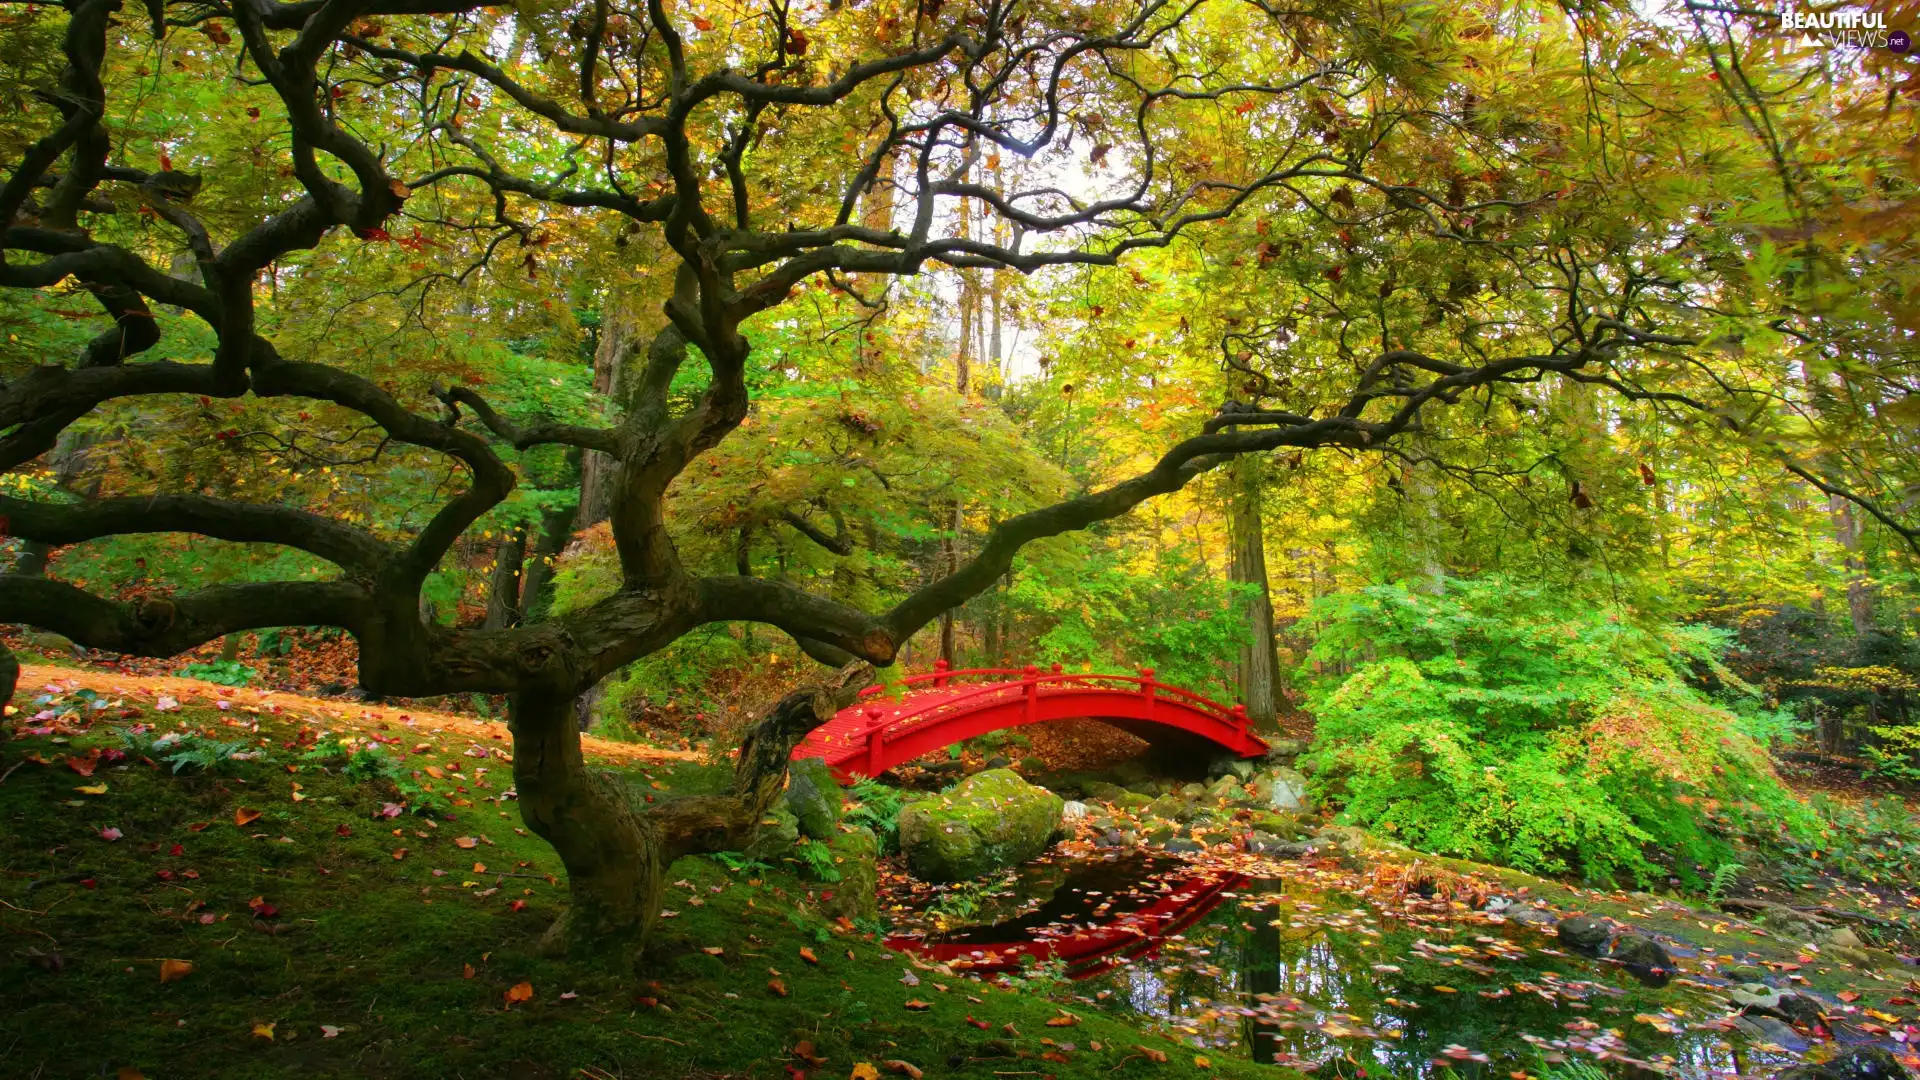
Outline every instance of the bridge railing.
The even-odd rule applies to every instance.
[[[1108,689],[1131,687],[1142,697],[1174,700],[1244,736],[1250,723],[1243,704],[1228,706],[1192,691],[1157,681],[1153,667],[1140,667],[1136,675],[1109,673],[1068,673],[1057,663],[1044,670],[1032,664],[1019,668],[986,668],[950,669],[944,661],[936,661],[933,671],[905,677],[898,685],[945,690],[961,679],[992,679],[967,691],[917,703],[910,698],[897,703],[892,715],[875,700],[884,694],[886,687],[870,685],[860,694],[868,724],[858,735],[889,742],[918,728],[921,721],[963,709],[966,704],[979,700],[1006,698],[1015,688],[1029,703],[1036,700],[1043,689],[1084,687]]]

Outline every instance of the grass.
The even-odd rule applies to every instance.
[[[480,735],[389,728],[389,749],[450,802],[451,819],[385,815],[398,796],[389,779],[354,780],[338,765],[301,760],[320,726],[312,719],[190,704],[163,715],[141,700],[101,708],[70,694],[24,705],[0,758],[0,965],[7,989],[0,1015],[0,1075],[194,1077],[791,1077],[847,1077],[858,1063],[904,1060],[934,1076],[1052,1075],[1061,1078],[1193,1074],[1193,1050],[1134,1030],[1119,1017],[1073,1007],[1074,1025],[1048,1027],[1062,1009],[1035,985],[1006,990],[922,969],[918,988],[900,982],[907,961],[866,934],[842,931],[811,912],[808,884],[782,871],[732,870],[710,857],[675,864],[663,930],[641,973],[539,955],[537,941],[565,904],[565,883],[553,852],[520,828],[502,743]],[[142,723],[250,744],[268,756],[179,774],[137,756],[115,762],[121,730]],[[636,794],[656,797],[717,786],[722,774],[692,762],[629,769]],[[1275,1077],[1275,1069],[1215,1058],[1215,1075]],[[166,960],[190,962],[186,975],[163,982]],[[803,1040],[823,1065],[794,1056]],[[508,1000],[523,983],[532,999]]]

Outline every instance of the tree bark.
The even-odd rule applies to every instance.
[[[528,829],[552,845],[567,868],[570,906],[548,931],[542,945],[553,951],[585,955],[607,949],[622,950],[629,963],[637,958],[657,920],[664,883],[664,846],[657,827],[651,827],[616,780],[586,769],[568,695],[534,690],[510,695],[508,717],[514,740],[514,777],[519,809]]]
[[[1262,520],[1262,483],[1265,461],[1260,455],[1244,455],[1235,459],[1228,469],[1228,508],[1230,541],[1229,580],[1248,589],[1242,609],[1250,639],[1240,649],[1236,664],[1237,688],[1250,718],[1257,727],[1271,729],[1277,726],[1276,688],[1278,669]]]
[[[542,940],[546,950],[584,957],[616,957],[629,964],[638,960],[658,922],[665,880],[673,861],[687,855],[744,848],[772,802],[784,789],[792,748],[847,704],[875,677],[872,665],[857,661],[841,669],[822,684],[789,693],[743,735],[732,785],[724,794],[668,798],[653,804],[636,803],[618,779],[586,767],[566,694],[526,690],[509,697],[509,722],[514,738],[514,780],[522,818],[530,830],[554,846],[567,870],[571,904]]]
[[[493,570],[490,576],[488,603],[484,625],[485,629],[501,629],[517,624],[520,618],[520,605],[522,570],[524,565],[527,534],[525,527],[517,527],[501,538],[495,549]]]

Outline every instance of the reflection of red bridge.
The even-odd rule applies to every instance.
[[[987,972],[1017,969],[1027,956],[1039,961],[1063,960],[1072,978],[1087,978],[1113,968],[1121,959],[1154,953],[1168,937],[1178,934],[1213,911],[1228,893],[1248,881],[1243,874],[1213,871],[1174,881],[1142,904],[1099,925],[1072,924],[1061,928],[1038,928],[1030,939],[996,943],[972,941],[929,942],[917,937],[897,936],[885,940],[886,947],[947,962],[955,968]],[[979,930],[964,937],[980,936]]]
[[[954,743],[997,730],[1050,720],[1092,718],[1107,721],[1154,742],[1181,741],[1249,757],[1265,754],[1267,745],[1249,733],[1244,706],[1225,706],[1193,692],[1156,682],[1152,668],[1141,668],[1138,675],[1065,674],[1057,664],[1045,672],[1031,664],[1023,669],[970,669],[951,672],[940,662],[933,672],[905,678],[909,692],[900,703],[880,696],[880,688],[868,688],[861,700],[809,735],[794,751],[794,758],[820,756],[842,780],[853,774],[877,776],[888,769]]]

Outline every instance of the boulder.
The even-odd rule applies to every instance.
[[[1120,830],[1109,829],[1095,839],[1095,846],[1102,848],[1113,848],[1125,846],[1128,842],[1124,834]]]
[[[834,839],[842,807],[842,791],[822,758],[812,757],[791,762],[789,768],[790,780],[785,799],[787,805],[798,821],[800,832],[811,838],[826,841]]]
[[[784,805],[776,802],[762,818],[759,828],[745,853],[749,859],[777,866],[793,847],[799,838],[799,824],[795,814]]]
[[[1301,834],[1298,820],[1295,816],[1268,811],[1257,811],[1251,814],[1249,821],[1253,828],[1271,833],[1284,839],[1292,839]]]
[[[840,873],[840,880],[829,884],[820,894],[819,909],[829,918],[872,918],[877,916],[877,874],[878,842],[870,828],[859,826],[837,834],[829,844],[835,868]]]
[[[1299,813],[1311,811],[1311,801],[1308,791],[1306,777],[1291,767],[1277,767],[1260,774],[1267,782],[1263,787],[1266,793],[1265,801],[1269,808],[1276,811]]]
[[[1111,800],[1112,806],[1137,814],[1152,806],[1155,797],[1128,791]]]
[[[1305,752],[1307,745],[1304,740],[1283,737],[1275,738],[1270,737],[1265,740],[1268,746],[1267,761],[1278,764],[1291,764],[1293,760]]]
[[[1060,824],[1064,802],[1059,796],[1028,783],[1009,770],[1000,769],[978,773],[940,795],[907,803],[898,815],[899,843],[913,874],[924,881],[945,882],[964,880],[1031,859],[1043,851]]]
[[[1206,850],[1205,845],[1187,838],[1176,837],[1166,841],[1164,848],[1167,852],[1175,854],[1190,853],[1200,853]]]
[[[1102,781],[1091,781],[1082,785],[1082,790],[1086,797],[1110,803],[1117,803],[1121,799],[1129,795],[1127,789],[1118,785]]]
[[[1845,1053],[1827,1063],[1826,1068],[1841,1080],[1909,1080],[1907,1071],[1896,1056],[1882,1044],[1864,1044],[1852,1048]]]
[[[1086,803],[1070,800],[1062,803],[1061,820],[1063,824],[1071,824],[1076,823],[1088,817],[1090,813],[1090,809]]]
[[[1606,944],[1612,935],[1611,929],[1605,922],[1584,916],[1572,916],[1560,921],[1555,927],[1559,940],[1570,947],[1591,954],[1597,954]]]
[[[1788,1025],[1772,1017],[1740,1015],[1734,1020],[1735,1027],[1756,1042],[1780,1046],[1791,1052],[1802,1052],[1810,1046],[1807,1040]],[[1779,1080],[1788,1080],[1789,1074],[1799,1074],[1804,1067],[1796,1067],[1777,1075]],[[1794,1080],[1833,1080],[1823,1076],[1797,1076]]]
[[[1144,810],[1145,815],[1167,821],[1180,821],[1191,817],[1191,809],[1185,801],[1173,795],[1164,795],[1152,800]]]
[[[1208,797],[1218,800],[1229,800],[1244,795],[1244,785],[1240,778],[1232,774],[1220,776],[1207,790]]]
[[[1624,966],[1643,983],[1650,986],[1663,986],[1671,979],[1675,966],[1673,959],[1663,946],[1651,938],[1637,934],[1620,934],[1611,939],[1607,947],[1607,958]]]
[[[1840,1055],[1823,1063],[1797,1065],[1776,1074],[1776,1080],[1909,1080],[1909,1075],[1896,1056],[1884,1047],[1876,1044],[1864,1044],[1852,1048]],[[1795,1048],[1791,1042],[1780,1042],[1791,1049]],[[1742,1017],[1742,1025],[1752,1019]]]
[[[1210,779],[1215,779],[1230,776],[1244,782],[1252,777],[1255,767],[1254,762],[1235,756],[1222,755],[1214,758],[1210,761],[1207,774]]]
[[[1365,831],[1355,826],[1335,825],[1326,825],[1318,829],[1311,838],[1315,846],[1324,849],[1338,849],[1344,852],[1353,853],[1360,851],[1364,847],[1366,836]]]
[[[1003,755],[996,754],[986,759],[983,767],[988,770],[1006,768],[1011,764],[1008,758]]]
[[[1205,786],[1197,782],[1191,782],[1181,786],[1177,792],[1180,797],[1190,800],[1205,797],[1207,790]]]
[[[1542,928],[1554,926],[1557,922],[1557,917],[1552,912],[1542,908],[1531,906],[1522,906],[1509,909],[1505,914],[1508,921]]]

